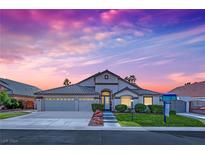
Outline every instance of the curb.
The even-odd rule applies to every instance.
[[[205,127],[115,127],[115,128],[99,126],[90,126],[86,127],[69,127],[65,128],[49,127],[51,128],[45,127],[14,127],[8,128],[10,127],[3,128],[2,126],[0,130],[60,130],[58,131],[63,130],[90,130],[109,131],[163,131],[181,131],[198,132],[205,132]]]

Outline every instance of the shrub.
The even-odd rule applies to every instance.
[[[6,91],[2,91],[1,93],[0,91],[0,105],[3,105],[6,109],[10,109],[23,108],[23,106],[22,102],[15,100],[17,99],[12,98],[8,95]]]
[[[146,108],[145,112],[149,114],[151,113],[151,111],[149,107],[146,107]]]
[[[142,104],[136,104],[135,107],[135,111],[140,113],[144,113],[146,109],[146,105]]]
[[[118,112],[125,112],[127,109],[128,108],[127,105],[121,104],[115,106],[115,110]]]
[[[126,108],[128,109],[124,111],[128,113],[129,113],[133,110],[131,108]]]
[[[10,108],[15,109],[20,107],[18,106],[20,106],[18,101],[16,99],[12,98],[11,100],[11,104]]]
[[[158,114],[163,114],[163,105],[150,105],[148,106],[151,111],[151,113]]]
[[[2,91],[0,94],[0,101],[2,105],[6,106],[6,107],[11,105],[11,99],[7,93],[6,91]]]
[[[23,101],[21,100],[18,101],[19,105],[19,108],[23,109],[24,108],[23,103]]]
[[[99,110],[102,111],[104,110],[104,105],[102,104],[94,103],[96,104],[92,104],[92,109],[94,113],[97,109]]]
[[[176,111],[174,110],[170,110],[170,115],[176,115]]]

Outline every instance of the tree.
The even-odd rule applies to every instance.
[[[1,105],[10,106],[11,104],[11,99],[7,93],[6,91],[2,91],[0,94],[0,103]]]
[[[69,80],[69,79],[66,78],[63,83],[65,86],[69,86],[71,83]]]
[[[132,84],[136,84],[135,81],[136,83],[136,79],[135,75],[128,75],[130,76],[126,76],[125,79],[127,81],[131,83]]]
[[[19,101],[14,98],[11,98],[6,91],[2,91],[1,93],[0,91],[0,107],[2,105],[6,107],[8,109],[13,109],[21,107],[21,104],[18,102]]]
[[[188,82],[184,84],[185,86],[190,85],[191,85],[191,82]]]

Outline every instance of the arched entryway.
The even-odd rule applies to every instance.
[[[111,91],[107,90],[103,90],[101,93],[101,103],[104,104],[104,109],[107,110],[111,110]]]

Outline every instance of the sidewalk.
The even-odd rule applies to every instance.
[[[51,127],[39,126],[35,127],[33,126],[31,127],[27,126],[23,126],[11,127],[7,125],[8,126],[3,125],[5,126],[0,125],[0,130],[35,130],[102,130],[104,131],[108,130],[115,131],[160,131],[164,132],[165,131],[187,131],[192,132],[190,131],[197,132],[205,132],[205,127],[109,127],[97,126],[93,126],[75,127]]]
[[[103,113],[103,117],[104,127],[105,127],[108,128],[106,127],[112,128],[121,127],[117,120],[115,116],[112,112],[106,111],[104,112]]]
[[[192,117],[193,118],[205,120],[205,115],[192,113],[177,113],[177,115],[185,116],[188,117]]]

